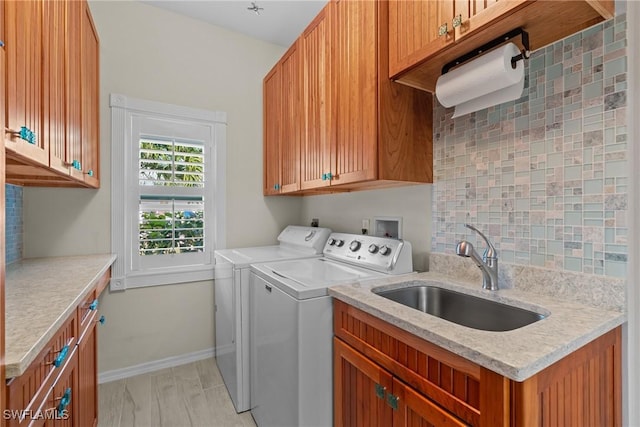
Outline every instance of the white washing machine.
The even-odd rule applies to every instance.
[[[324,245],[332,230],[324,228],[295,226],[287,226],[278,237],[279,245],[219,250],[215,251],[215,351],[217,364],[237,412],[250,410],[249,339],[249,285],[250,275],[249,266],[253,263],[268,261],[308,258],[321,256]]]
[[[260,263],[251,267],[250,301],[251,305],[251,413],[259,427],[331,426],[333,422],[332,357],[332,301],[327,290],[330,286],[378,278],[387,274],[403,274],[412,272],[411,245],[406,241],[368,236],[333,233],[327,241],[322,258]]]

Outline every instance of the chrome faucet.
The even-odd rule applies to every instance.
[[[483,289],[490,290],[498,290],[498,261],[497,252],[492,244],[487,237],[474,226],[469,224],[465,224],[466,227],[478,233],[483,238],[486,243],[487,247],[484,252],[482,258],[478,254],[471,243],[465,240],[460,241],[457,245],[456,250],[456,254],[460,256],[472,258],[477,265],[481,269],[483,276]]]

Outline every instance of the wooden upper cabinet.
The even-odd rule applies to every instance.
[[[264,195],[279,194],[278,187],[280,168],[280,130],[282,118],[281,111],[282,89],[281,79],[282,75],[280,65],[278,62],[263,80],[263,129],[264,133],[263,138],[263,191]]]
[[[331,123],[331,73],[330,19],[329,6],[326,6],[316,17],[302,35],[303,82],[304,122],[303,136],[300,149],[300,185],[302,190],[313,188],[327,187],[330,183],[325,174],[334,169],[331,163],[331,144],[335,142],[334,129]]]
[[[446,0],[442,1],[418,0],[389,0],[390,61],[388,75],[395,81],[417,88],[432,92],[444,65],[517,28],[521,28],[529,33],[530,50],[535,50],[568,36],[599,22],[614,16],[615,0],[581,0],[567,1],[521,0]],[[521,42],[518,38],[515,43],[521,47]]]
[[[6,73],[7,79],[5,108],[6,116],[5,146],[7,151],[6,172],[7,181],[16,185],[87,187],[97,188],[99,184],[99,42],[86,0],[39,0],[35,1],[7,1],[2,4],[6,51]]]
[[[9,153],[18,157],[30,159],[38,164],[49,166],[48,140],[43,136],[42,109],[43,91],[42,70],[43,66],[42,55],[43,3],[39,1],[4,1],[5,15],[6,84],[6,117],[5,146]],[[19,137],[21,129],[23,138]]]
[[[65,56],[65,46],[67,41],[65,31],[65,22],[67,6],[64,2],[53,0],[44,0],[43,5],[44,28],[48,29],[43,35],[43,77],[44,81],[43,100],[43,136],[49,145],[49,163],[50,167],[64,174],[69,174],[69,169],[67,157],[67,126],[65,114],[66,110],[65,104],[67,83]]]
[[[84,182],[89,186],[95,188],[99,187],[100,134],[99,123],[99,40],[87,2],[82,2],[83,7],[81,13],[82,20],[81,55],[82,60],[80,69],[81,79],[81,138],[82,142],[81,167]]]
[[[454,15],[454,1],[425,1],[403,0],[389,0],[389,75],[393,76],[404,70],[416,62],[441,50],[454,41],[451,19]],[[447,31],[443,34],[438,33],[440,29],[444,24]]]
[[[301,52],[299,47],[300,43],[296,42],[288,51],[280,62],[282,71],[282,106],[281,140],[279,145],[280,155],[280,176],[278,189],[283,193],[295,192],[300,189],[299,180],[299,156],[304,122],[303,109],[302,64]]]
[[[83,2],[79,1],[70,1],[68,5],[67,34],[67,83],[66,102],[68,123],[67,134],[67,161],[70,166],[70,173],[76,180],[83,180],[82,174],[77,165],[82,162],[82,90],[81,62],[76,59],[81,57],[82,53],[83,19]]]
[[[303,93],[302,82],[302,60],[298,42],[291,47],[263,80],[264,136],[263,144],[264,164],[263,191],[264,195],[291,193],[299,190],[299,156],[303,130],[302,97]]]
[[[265,77],[265,194],[281,194],[285,191],[273,191],[270,186],[275,182],[280,183],[285,190],[283,178],[295,162],[283,156],[269,164],[276,146],[273,135],[298,133],[292,121],[302,124],[298,164],[299,184],[297,194],[308,194],[432,182],[432,95],[390,81],[388,77],[388,17],[387,2],[332,0],[316,17],[278,64],[291,63],[287,68],[281,66],[283,90],[274,89],[273,70]],[[294,56],[301,65],[301,85],[285,83],[293,82]],[[274,114],[278,105],[284,106],[279,123]],[[282,151],[294,138],[288,138],[277,148]],[[301,114],[294,114],[291,105],[299,105]],[[291,146],[286,152],[295,154],[295,146]],[[275,180],[276,170],[280,170],[279,181]],[[277,103],[277,96],[287,98]],[[298,102],[297,95],[302,95],[302,103]],[[274,130],[277,125],[286,129]],[[297,92],[297,87],[302,87],[302,93]]]
[[[332,172],[331,180],[333,185],[345,184],[375,179],[377,172],[377,110],[377,46],[378,42],[377,25],[377,2],[341,0],[335,2],[334,15],[333,48],[337,56],[334,61],[333,82],[336,86],[336,143],[334,147],[335,168]]]

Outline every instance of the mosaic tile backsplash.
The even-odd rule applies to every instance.
[[[452,119],[453,109],[446,109],[437,103],[434,112],[434,183],[432,248],[434,252],[454,253],[457,241],[465,239],[476,245],[481,254],[485,243],[463,225],[473,223],[492,240],[503,262],[617,277],[626,277],[627,257],[628,178],[626,113],[627,65],[626,15],[616,17],[534,52],[526,64],[524,95],[518,100]]]
[[[5,213],[6,217],[5,230],[5,236],[6,254],[5,259],[7,264],[20,260],[22,257],[23,233],[22,209],[23,207],[23,192],[22,187],[10,185],[5,185]]]

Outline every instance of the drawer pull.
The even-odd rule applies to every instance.
[[[66,358],[69,350],[69,345],[65,345],[61,350],[58,355],[54,360],[53,365],[57,368],[61,366]]]
[[[375,389],[376,395],[377,397],[384,400],[386,392],[386,387],[376,383],[375,385]]]
[[[72,392],[71,388],[67,388],[61,398],[59,398],[60,402],[57,407],[58,416],[61,417],[64,415],[63,413],[71,401],[71,392]]]
[[[103,326],[106,321],[106,319],[104,315],[103,315],[95,322],[99,322]]]
[[[398,408],[398,403],[400,399],[399,397],[392,394],[388,394],[387,397],[387,403],[393,410],[397,410]]]
[[[98,300],[96,299],[88,306],[89,310],[94,311],[97,309],[98,305]]]

